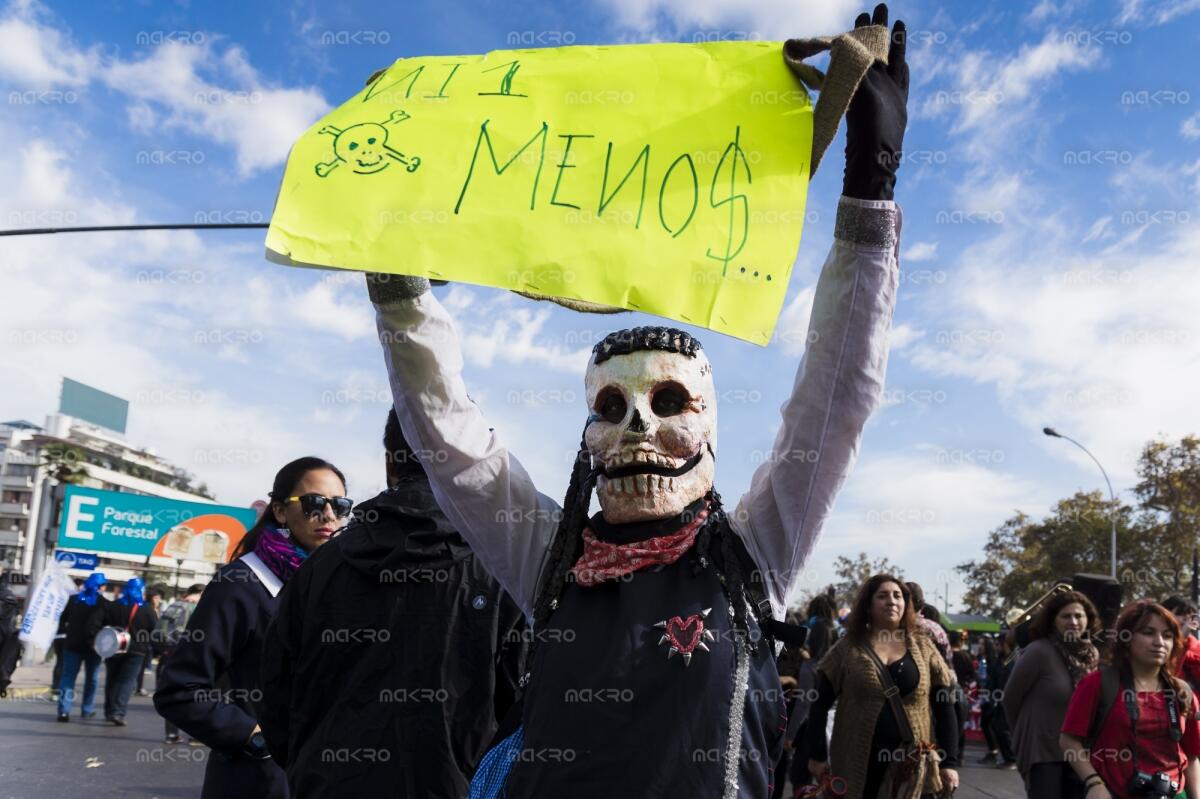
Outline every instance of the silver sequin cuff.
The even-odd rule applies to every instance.
[[[372,302],[377,305],[386,305],[402,300],[407,300],[416,298],[430,290],[430,282],[427,278],[395,274],[381,273],[366,273],[366,279],[369,295]]]
[[[875,248],[888,249],[894,247],[896,242],[896,233],[895,229],[897,210],[893,203],[858,201],[843,197],[839,203],[835,225],[835,238],[847,242]]]

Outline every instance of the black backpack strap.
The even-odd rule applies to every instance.
[[[1097,739],[1104,724],[1112,710],[1121,691],[1121,676],[1116,666],[1100,666],[1101,684],[1100,693],[1085,741],[1085,747],[1090,750]]]

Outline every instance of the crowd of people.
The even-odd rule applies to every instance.
[[[922,754],[910,759],[912,740],[930,743],[938,768],[925,770],[922,794],[938,795],[954,788],[968,727],[983,738],[985,750],[978,764],[1020,771],[1028,799],[1091,799],[1200,796],[1200,705],[1194,692],[1200,683],[1200,617],[1195,603],[1174,595],[1161,602],[1143,598],[1127,605],[1105,631],[1096,607],[1084,593],[1066,589],[1055,592],[1026,625],[994,635],[979,635],[969,648],[965,635],[943,629],[937,610],[922,603],[921,586],[878,574],[866,581],[850,611],[839,623],[831,596],[819,595],[808,604],[809,640],[780,656],[780,670],[790,694],[789,746],[778,767],[787,774],[794,796],[882,797],[896,795],[881,787],[920,770]],[[837,713],[829,736],[826,718],[835,699]],[[893,768],[898,751],[905,760],[902,769]],[[774,796],[785,796],[780,784]]]
[[[93,717],[100,665],[105,663],[104,719],[121,726],[139,675],[158,657],[155,706],[166,722],[165,742],[211,746],[203,796],[289,796],[368,795],[393,784],[406,796],[464,796],[485,752],[506,734],[531,636],[521,610],[483,569],[441,512],[391,412],[385,434],[389,490],[352,510],[340,471],[325,461],[309,457],[287,464],[277,475],[270,508],[241,543],[241,557],[220,570],[208,586],[194,585],[160,611],[161,589],[145,589],[139,577],[110,588],[101,573],[90,576],[63,611],[58,644],[58,719],[68,722],[83,670],[82,718]],[[918,584],[880,573],[864,582],[850,607],[839,613],[832,592],[816,594],[791,621],[804,630],[803,643],[781,646],[776,663],[786,702],[784,746],[774,762],[771,797],[921,797],[953,794],[969,730],[985,744],[976,764],[1020,771],[1029,799],[1091,799],[1196,796],[1200,787],[1200,700],[1200,615],[1194,602],[1178,597],[1131,602],[1106,632],[1094,603],[1082,592],[1059,589],[1022,628],[973,636],[946,627]],[[95,641],[105,627],[130,633],[121,650],[102,660]]]

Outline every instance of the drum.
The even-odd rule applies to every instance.
[[[97,632],[94,642],[94,649],[100,657],[106,659],[114,655],[127,653],[130,641],[130,634],[127,630],[113,626],[104,626]]]

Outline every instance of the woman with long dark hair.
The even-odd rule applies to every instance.
[[[808,718],[810,770],[818,780],[842,779],[847,797],[914,799],[928,793],[953,792],[957,787],[958,740],[951,672],[929,636],[919,627],[907,585],[891,575],[879,574],[870,578],[860,589],[847,623],[847,634],[831,648],[818,667],[818,698]],[[836,700],[838,707],[830,744],[826,746],[825,731],[828,712]]]
[[[189,619],[186,632],[164,668],[154,702],[160,715],[212,749],[205,776],[202,799],[286,799],[288,792],[284,771],[272,761],[256,719],[254,704],[260,699],[259,670],[264,635],[278,608],[278,592],[311,552],[331,539],[341,528],[353,505],[346,495],[345,477],[334,465],[314,456],[289,462],[276,474],[268,508],[239,544],[233,561],[216,572]]]
[[[1172,612],[1146,598],[1128,605],[1117,618],[1111,663],[1081,679],[1071,699],[1061,733],[1061,745],[1068,762],[1087,788],[1087,799],[1106,799],[1145,796],[1175,796],[1183,789],[1189,799],[1200,796],[1200,730],[1195,719],[1200,706],[1190,686],[1176,674],[1183,654],[1183,633]]]
[[[1071,696],[1080,680],[1098,666],[1099,653],[1093,642],[1100,628],[1098,612],[1086,595],[1076,591],[1064,591],[1052,597],[1033,620],[1031,630],[1032,642],[1022,650],[1004,689],[1003,708],[1011,727],[1018,763],[1029,799],[1084,799],[1085,788],[1063,756],[1059,735]]]

